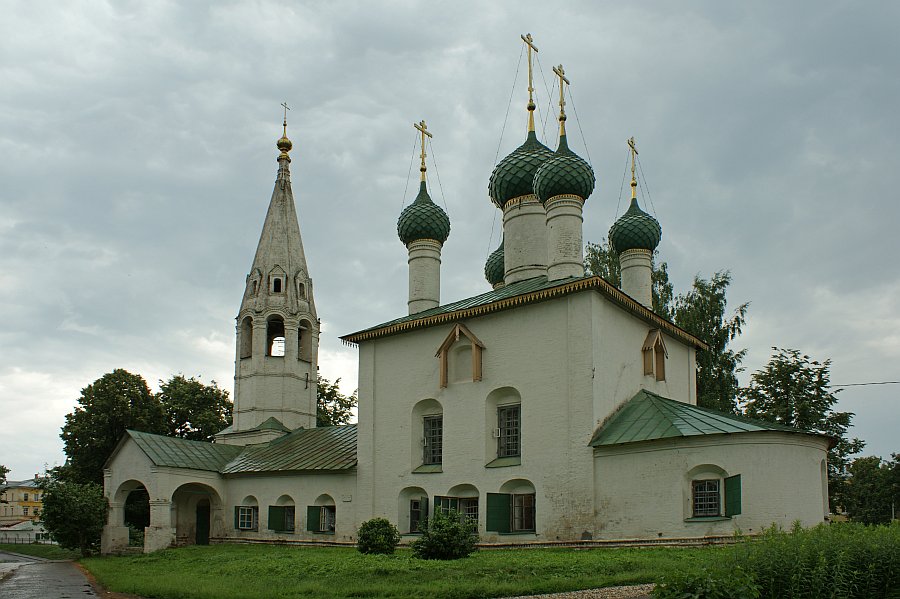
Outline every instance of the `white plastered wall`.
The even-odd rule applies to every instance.
[[[645,442],[598,448],[594,465],[596,485],[597,526],[595,538],[606,539],[640,538],[676,538],[730,535],[739,529],[748,534],[755,534],[774,523],[787,528],[796,520],[804,526],[816,525],[824,520],[827,490],[822,479],[822,465],[826,457],[827,442],[824,437],[770,431],[749,433],[712,435]],[[700,478],[713,478],[717,472],[722,476],[741,475],[742,514],[729,518],[692,520],[691,491],[692,474]]]

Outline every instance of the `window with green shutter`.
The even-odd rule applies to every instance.
[[[321,506],[307,506],[307,526],[306,530],[310,532],[320,532],[319,527],[320,520]]]
[[[503,493],[487,493],[487,500],[486,525],[486,531],[490,531],[502,533],[509,533],[511,521],[511,495]]]
[[[725,478],[724,482],[725,492],[725,516],[731,517],[742,513],[741,480],[741,475],[739,474]]]
[[[275,531],[284,531],[284,508],[279,506],[269,506],[268,511],[268,529]]]

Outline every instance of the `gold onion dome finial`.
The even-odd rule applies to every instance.
[[[286,134],[286,112],[291,109],[288,107],[286,101],[280,105],[284,108],[283,132],[283,136],[277,141],[276,146],[280,151],[279,159],[286,158],[290,160],[288,153],[292,148],[292,143],[288,138]]]
[[[397,224],[398,236],[405,246],[414,241],[428,239],[434,240],[442,244],[447,241],[450,231],[450,222],[446,212],[434,203],[428,194],[426,181],[425,148],[425,137],[433,138],[432,132],[428,132],[426,122],[423,120],[418,123],[414,123],[413,127],[421,133],[421,141],[420,190],[414,201],[402,211]]]
[[[545,204],[551,198],[559,196],[576,196],[585,201],[594,190],[596,181],[593,169],[586,161],[569,149],[567,144],[564,90],[569,83],[562,65],[552,68],[559,80],[559,104],[560,108],[559,121],[560,125],[558,147],[552,158],[543,163],[534,174],[533,189],[540,202]]]
[[[636,195],[637,185],[635,171],[635,164],[637,153],[634,138],[628,139],[632,162],[632,198],[628,210],[610,227],[609,238],[610,242],[616,252],[620,254],[625,251],[635,249],[654,251],[661,240],[662,232],[659,222],[640,208]]]
[[[492,172],[489,184],[489,197],[502,210],[511,199],[535,194],[532,184],[536,170],[554,153],[537,139],[534,123],[534,111],[536,107],[533,97],[532,51],[537,52],[531,34],[525,34],[520,36],[527,48],[529,73],[528,132],[524,143],[500,161]]]

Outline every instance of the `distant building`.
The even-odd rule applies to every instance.
[[[36,474],[34,478],[21,481],[9,481],[0,488],[0,526],[6,526],[25,521],[39,521],[42,508],[41,491],[39,487],[40,477]]]

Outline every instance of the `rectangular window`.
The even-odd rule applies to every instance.
[[[307,506],[307,530],[315,533],[334,534],[336,526],[336,510],[335,506]]]
[[[423,418],[424,440],[424,449],[423,464],[442,464],[442,416],[437,416],[427,416]]]
[[[512,494],[512,512],[511,531],[516,532],[527,532],[535,530],[535,494]]]
[[[29,501],[29,495],[26,491],[24,494],[23,501]]]
[[[295,506],[269,506],[268,510],[268,528],[273,531],[287,533],[293,533],[295,529]]]
[[[692,480],[693,517],[711,517],[720,516],[720,488],[718,479],[710,479],[706,480]]]
[[[23,506],[23,514],[24,516],[28,516],[29,514],[29,507],[25,506],[24,508]]]
[[[498,407],[498,457],[511,457],[520,455],[520,405],[516,404]]]
[[[283,525],[284,523],[283,531],[293,533],[295,530],[295,506],[285,506],[284,508]]]
[[[457,497],[435,496],[435,510],[448,516],[451,510],[457,514],[461,521],[469,521],[477,530],[479,512],[478,505],[479,501],[477,497],[465,498]]]
[[[412,533],[420,532],[420,523],[423,519],[423,507],[421,499],[410,499],[410,512],[409,517],[410,521],[409,532]]]
[[[236,506],[235,511],[235,528],[239,530],[258,530],[258,506]]]
[[[322,532],[335,533],[336,513],[335,506],[322,506],[320,513],[320,517],[319,530]]]

